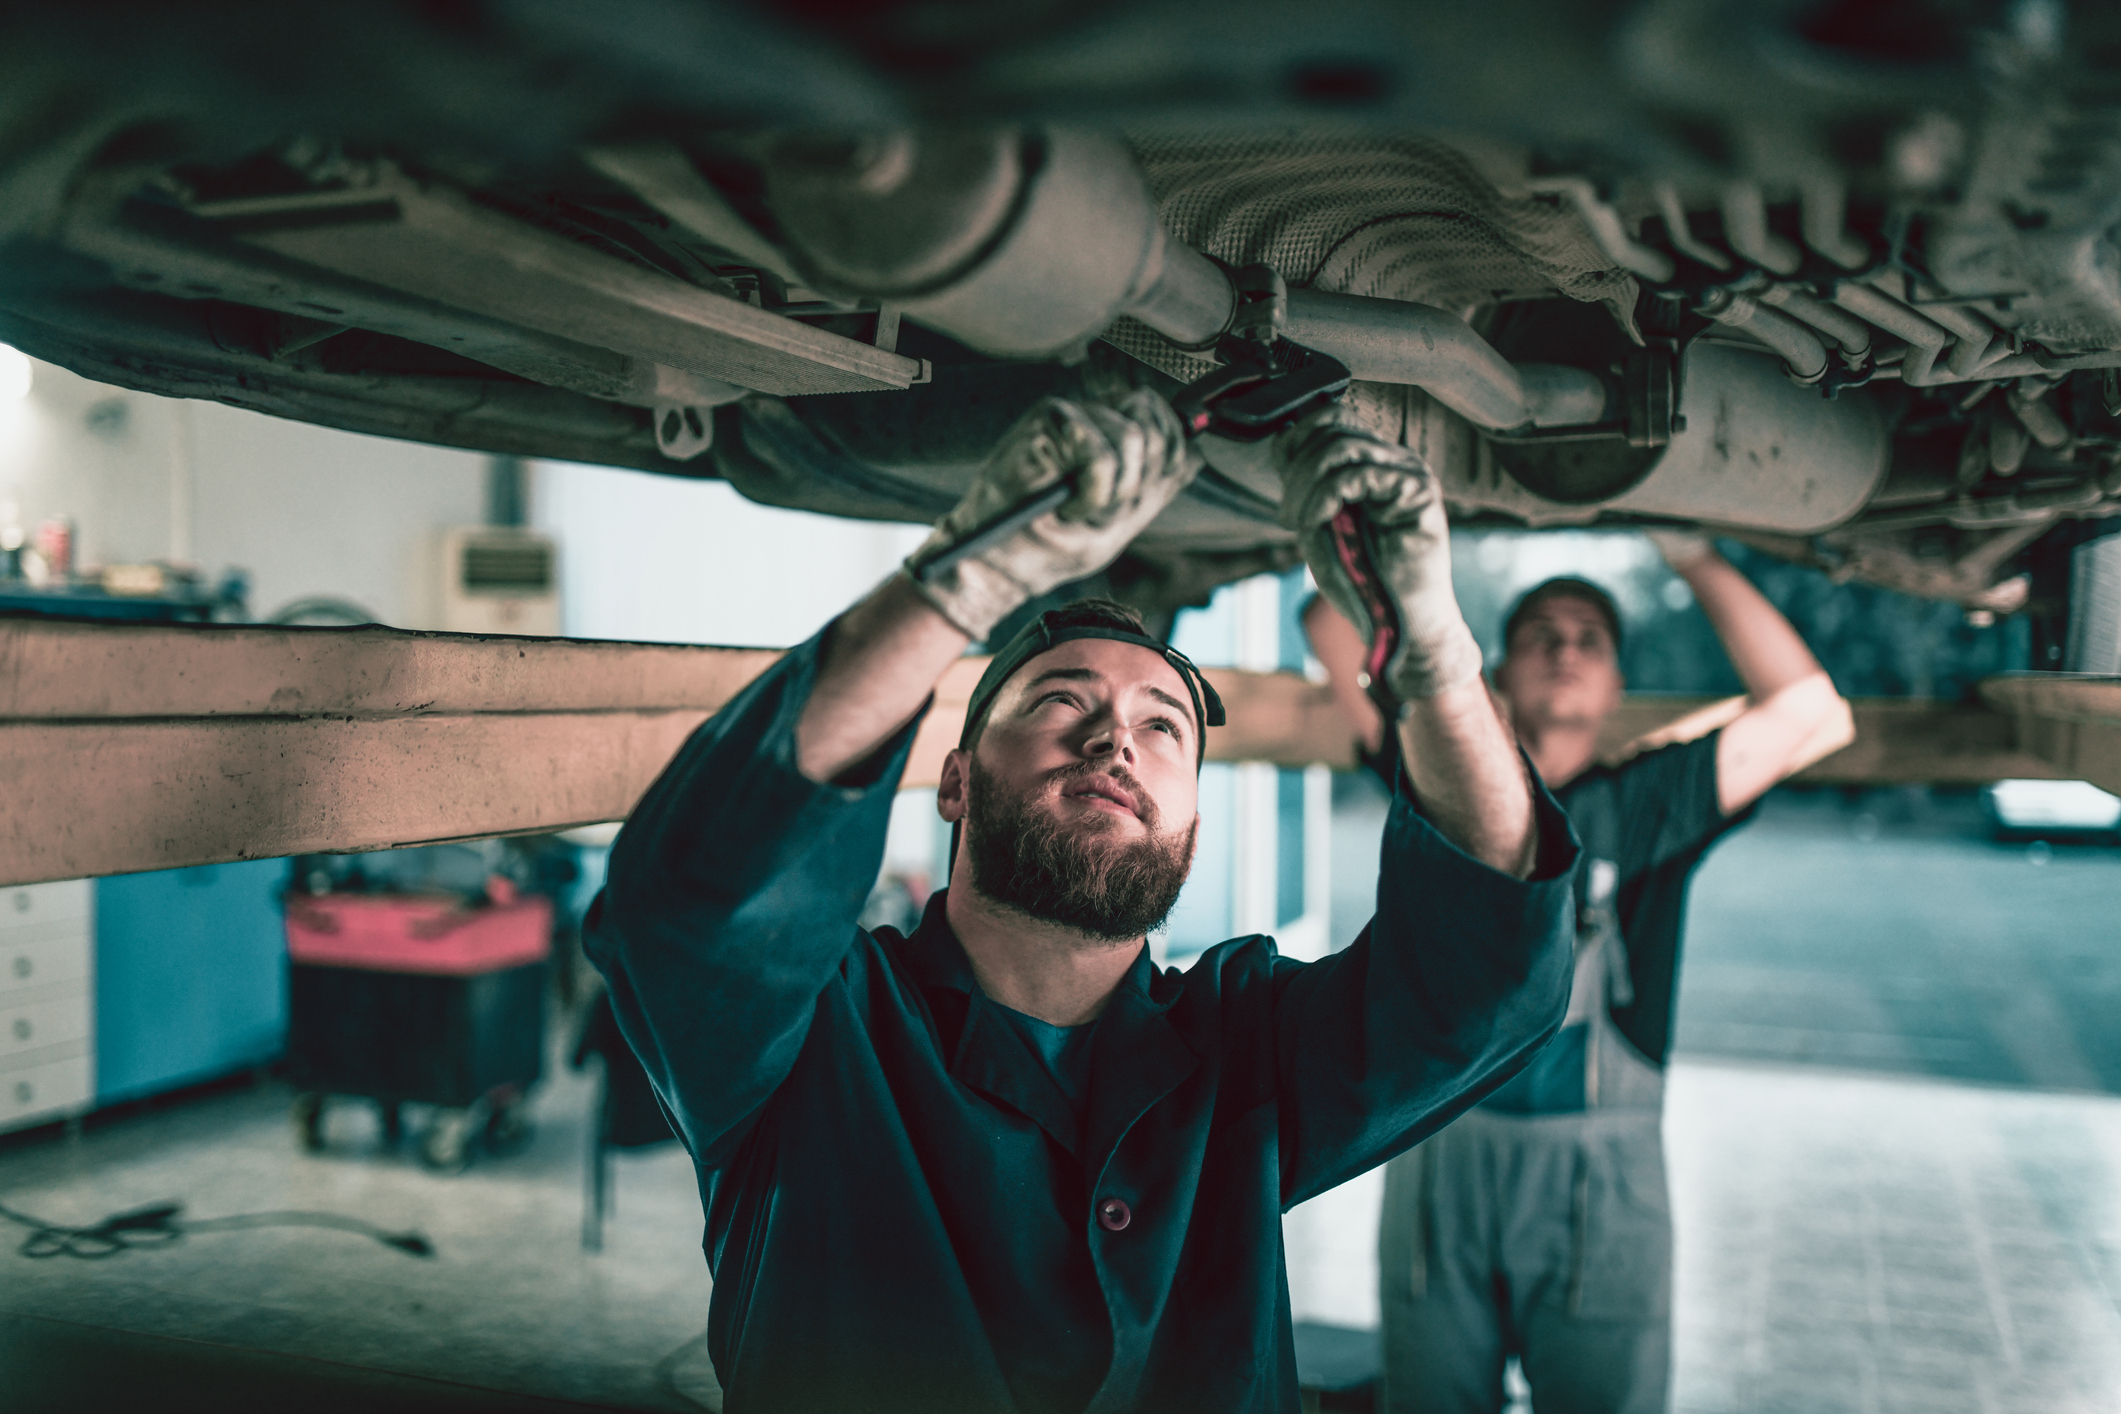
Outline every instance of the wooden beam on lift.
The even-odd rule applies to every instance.
[[[2026,673],[1988,679],[1979,686],[1983,702],[2014,724],[2016,746],[2050,763],[2062,778],[2087,780],[2110,792],[2121,793],[2121,678],[2074,674]]]
[[[2019,746],[2011,720],[1982,707],[1915,699],[1856,699],[1851,703],[1856,733],[1854,742],[1793,777],[1793,784],[1854,786],[1916,784],[1969,786],[2005,779],[2073,779],[2057,764]],[[1614,763],[1643,750],[1704,735],[1735,717],[1745,704],[1742,696],[1723,700],[1635,693],[1610,718],[1600,740],[1600,757]]]
[[[363,850],[569,827],[623,818],[688,734],[779,656],[766,650],[425,634],[383,629],[83,625],[19,620],[0,624],[0,885],[305,853]],[[2028,689],[2011,689],[2012,714],[1918,702],[1857,703],[1858,744],[1805,773],[1815,783],[1978,782],[2010,776],[2088,776],[2116,788],[2115,727],[2070,719],[2069,754],[2053,739],[2044,698],[2016,709]],[[1230,711],[1230,726],[1210,734],[1210,759],[1347,767],[1354,748],[1325,688],[1295,675],[1209,670]],[[1616,717],[1607,749],[1618,755],[1631,739],[1675,739],[1710,729],[1732,706],[1697,699],[1632,697]],[[932,786],[984,660],[966,659],[947,674],[917,740],[905,784]]]
[[[621,818],[690,730],[773,660],[776,653],[407,633],[382,628],[118,627],[13,621],[0,629],[0,880],[16,883],[302,853],[383,848]]]

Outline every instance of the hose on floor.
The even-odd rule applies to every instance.
[[[433,1257],[435,1249],[426,1237],[416,1232],[391,1232],[359,1219],[327,1212],[292,1210],[238,1215],[194,1221],[182,1219],[183,1204],[171,1202],[151,1205],[107,1216],[91,1226],[75,1227],[54,1223],[0,1205],[0,1218],[30,1230],[17,1250],[24,1257],[36,1259],[66,1256],[90,1260],[106,1258],[131,1249],[171,1245],[189,1235],[273,1227],[309,1227],[357,1233],[416,1257]]]

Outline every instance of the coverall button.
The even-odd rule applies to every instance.
[[[1111,1231],[1117,1232],[1126,1228],[1131,1221],[1131,1211],[1127,1203],[1117,1198],[1107,1198],[1098,1205],[1097,1216],[1102,1226]]]

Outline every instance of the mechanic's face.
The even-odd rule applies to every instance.
[[[1518,626],[1507,646],[1505,660],[1495,673],[1496,686],[1509,705],[1514,723],[1529,729],[1599,725],[1620,703],[1623,685],[1612,635],[1600,610],[1584,600],[1557,595],[1536,605]]]
[[[1027,662],[998,695],[974,752],[954,751],[946,758],[938,801],[944,819],[965,824],[965,847],[977,891],[1005,906],[1112,941],[1137,939],[1163,921],[1190,869],[1197,827],[1199,729],[1185,682],[1165,659],[1144,647],[1105,640],[1076,640]]]

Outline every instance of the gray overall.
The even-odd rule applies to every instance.
[[[1663,1075],[1611,1022],[1608,1001],[1624,1005],[1633,994],[1613,905],[1618,870],[1610,859],[1587,860],[1573,987],[1563,1032],[1549,1052],[1571,1058],[1581,1040],[1583,1110],[1521,1114],[1480,1106],[1388,1165],[1379,1253],[1385,1365],[1382,1408],[1390,1414],[1494,1414],[1505,1406],[1503,1375],[1506,1356],[1519,1355],[1538,1414],[1664,1414],[1669,1376],[1671,1227],[1660,1132]]]

